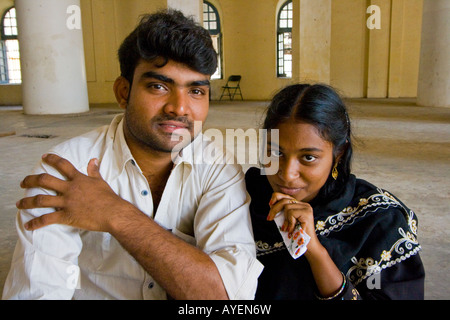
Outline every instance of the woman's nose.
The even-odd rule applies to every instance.
[[[284,163],[280,163],[280,166],[278,174],[282,180],[286,182],[290,182],[300,177],[300,169],[298,163],[299,162],[295,160],[297,159],[289,159]]]

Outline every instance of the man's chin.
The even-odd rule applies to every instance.
[[[166,143],[159,144],[159,145],[157,149],[162,152],[171,153],[178,153],[192,142],[191,136],[187,136],[180,136],[178,140],[178,137],[172,137],[172,139]]]

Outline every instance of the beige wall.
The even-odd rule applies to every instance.
[[[229,75],[239,74],[243,76],[241,86],[245,100],[267,100],[283,86],[296,81],[319,81],[332,84],[348,97],[415,97],[417,93],[417,83],[420,49],[420,36],[423,0],[294,0],[294,19],[293,42],[294,70],[292,79],[280,79],[276,77],[276,15],[284,0],[210,0],[217,8],[221,18],[223,38],[223,79],[212,81],[212,99],[220,98],[221,87]],[[117,50],[124,37],[134,28],[141,14],[154,11],[167,6],[167,0],[81,0],[82,20],[89,99],[90,103],[115,103],[111,85],[119,73]],[[20,86],[0,86],[0,104],[17,104],[21,102]],[[366,10],[371,3],[381,7],[381,30],[369,30],[366,26],[367,15]],[[13,0],[0,0],[0,11],[12,5]]]
[[[293,2],[295,11],[294,11],[294,28],[299,29],[299,36],[294,39],[294,47],[298,48],[293,58],[298,60],[299,70],[293,77],[304,82],[319,82],[328,84],[330,83],[331,25],[331,7],[332,0],[300,0]],[[296,23],[295,20],[296,15],[299,17]]]
[[[420,37],[421,33],[423,0],[332,0],[331,84],[337,87],[346,95],[350,97],[390,97],[394,98],[403,97],[415,97],[417,93],[417,84],[420,53]],[[366,22],[370,15],[365,13],[367,7],[372,4],[377,5],[381,8],[381,29],[367,29]]]
[[[221,87],[229,76],[235,74],[242,74],[241,88],[245,100],[261,100],[269,98],[275,90],[284,84],[286,80],[276,78],[276,11],[279,0],[248,0],[244,1],[228,0],[216,0],[211,2],[218,8],[222,23],[223,43],[223,63],[224,69],[223,80],[215,80],[212,86],[213,94],[212,99],[220,98]]]
[[[117,56],[117,50],[123,40],[134,28],[139,20],[139,16],[143,14],[167,7],[167,0],[154,0],[150,1],[144,0],[99,0],[95,1],[89,0],[81,0],[82,22],[85,48],[86,64],[86,72],[88,84],[89,103],[103,103],[116,102],[112,90],[113,83],[119,74],[119,66]]]

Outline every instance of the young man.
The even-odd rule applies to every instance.
[[[164,299],[169,296],[176,299],[253,299],[262,266],[256,259],[248,208],[249,200],[245,190],[244,177],[239,166],[218,161],[214,164],[196,163],[193,158],[207,147],[193,122],[206,120],[209,104],[209,80],[217,65],[216,57],[208,32],[176,11],[169,10],[144,17],[137,28],[126,38],[119,50],[121,75],[114,84],[115,97],[126,113],[115,118],[110,125],[70,140],[56,147],[47,154],[32,175],[25,178],[20,186],[28,188],[27,197],[17,203],[19,210],[17,224],[19,239],[3,294],[3,299]]]

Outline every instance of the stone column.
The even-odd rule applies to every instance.
[[[450,107],[450,1],[446,0],[424,0],[420,63],[417,100],[417,105],[436,107]]]
[[[57,114],[85,112],[89,110],[83,41],[81,26],[80,0],[16,0],[15,5],[17,13],[18,31],[21,58],[23,107],[26,114]]]
[[[300,8],[299,11],[300,16],[298,20],[299,24],[299,77],[301,81],[312,82],[319,82],[329,84],[330,80],[331,38],[331,0],[300,0],[299,3]]]
[[[371,0],[370,5],[376,6],[381,9],[378,11],[379,15],[377,19],[379,23],[378,28],[368,29],[367,50],[367,98],[385,98],[388,96],[389,74],[389,59],[390,49],[389,45],[391,34],[391,0]],[[370,19],[370,15],[366,15],[366,18]]]

